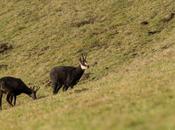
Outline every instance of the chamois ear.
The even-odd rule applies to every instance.
[[[83,61],[81,56],[79,59],[80,63],[81,62]]]
[[[85,55],[83,53],[82,56],[83,62],[85,59]]]
[[[84,57],[85,61],[87,58],[87,54],[85,54]]]

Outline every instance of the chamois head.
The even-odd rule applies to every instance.
[[[79,63],[82,70],[87,70],[85,69],[89,68],[89,66],[86,59],[87,59],[87,55],[86,57],[84,54],[82,54],[79,60]]]
[[[37,99],[36,95],[37,91],[41,88],[39,87],[37,87],[33,86],[35,87],[30,87],[31,91],[32,89],[32,94],[31,92],[30,96],[31,98],[32,96],[33,100]]]

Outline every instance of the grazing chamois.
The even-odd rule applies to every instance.
[[[59,93],[58,92],[63,85],[64,85],[63,90],[64,91],[68,91],[66,90],[70,87],[73,88],[79,81],[84,72],[88,67],[89,69],[89,66],[87,62],[86,57],[85,55],[82,55],[79,60],[79,65],[78,67],[68,66],[60,66],[52,68],[50,74],[51,84],[52,82],[53,94]]]
[[[21,95],[19,94],[24,93],[26,94],[34,99],[36,99],[36,93],[39,89],[39,87],[37,88],[34,87],[32,88],[27,87],[27,86],[21,79],[13,77],[7,76],[8,77],[4,77],[0,79],[0,110],[2,110],[2,98],[3,94],[7,94],[6,101],[7,99],[7,101],[11,106],[15,106],[16,102],[16,96]],[[12,103],[13,99],[14,97],[14,103]]]

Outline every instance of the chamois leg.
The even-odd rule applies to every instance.
[[[10,99],[12,95],[9,93],[8,92],[6,99],[7,103],[8,102],[12,107],[13,105],[10,100]]]
[[[55,82],[53,82],[52,85],[53,90],[53,94],[56,94],[57,83]]]
[[[62,86],[62,84],[58,83],[54,83],[53,88],[53,94],[57,94],[60,89]]]
[[[67,91],[69,87],[71,87],[71,89],[74,84],[71,82],[67,82],[64,84],[63,91]]]
[[[14,107],[16,104],[16,95],[14,95]]]
[[[3,95],[2,91],[0,91],[0,110],[2,110],[2,97]]]
[[[71,85],[70,88],[73,89],[75,85]]]
[[[57,86],[56,93],[58,93],[58,92],[62,86],[62,84],[58,84]]]
[[[16,103],[16,96],[12,95],[10,97],[10,101],[13,105],[14,107]],[[14,98],[14,103],[13,100],[13,96]]]
[[[71,89],[73,89],[75,85],[79,82],[79,80],[73,83],[72,84],[71,86],[70,84]]]
[[[70,86],[65,85],[63,88],[63,91],[67,91],[69,87]]]
[[[12,104],[13,98],[13,96],[10,96],[10,101]]]

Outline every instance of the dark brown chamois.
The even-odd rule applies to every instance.
[[[59,93],[58,92],[63,85],[64,85],[63,90],[64,91],[68,91],[66,90],[70,87],[73,88],[79,81],[84,72],[88,67],[89,69],[89,65],[88,65],[86,60],[86,56],[82,55],[79,60],[79,65],[78,67],[68,66],[61,66],[55,67],[51,70],[50,75],[53,91],[53,94]]]
[[[12,106],[15,106],[16,102],[16,96],[21,95],[19,94],[24,93],[26,94],[34,99],[36,99],[36,93],[39,89],[39,87],[37,88],[34,87],[32,88],[27,87],[27,86],[21,79],[8,76],[6,77],[4,77],[0,79],[0,110],[2,110],[2,98],[3,94],[7,94],[7,95],[6,99],[8,103]],[[13,99],[14,97],[14,103],[12,103]]]

